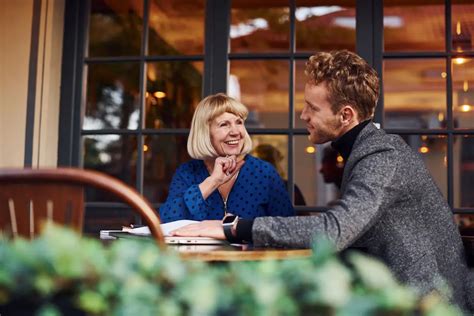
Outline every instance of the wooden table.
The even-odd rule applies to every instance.
[[[185,260],[191,260],[213,262],[240,261],[278,260],[289,259],[296,259],[307,258],[312,255],[312,249],[286,249],[264,248],[253,248],[246,245],[237,246],[225,244],[226,245],[168,245],[168,248],[174,250],[178,251],[180,256]],[[128,234],[120,231],[107,231],[107,236],[111,236],[117,238],[137,239],[142,241],[155,242],[153,238],[149,236],[140,236]],[[104,237],[101,232],[101,240]],[[107,240],[102,241],[107,242]]]
[[[169,246],[170,249],[176,248],[182,258],[187,260],[223,262],[234,261],[250,261],[271,260],[294,259],[309,258],[312,254],[311,249],[291,249],[259,248],[257,249],[244,246],[243,247],[231,246],[207,246],[193,245],[191,246]]]

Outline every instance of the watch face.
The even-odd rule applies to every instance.
[[[223,224],[232,224],[235,220],[238,217],[234,215],[231,216],[226,216],[223,220]]]

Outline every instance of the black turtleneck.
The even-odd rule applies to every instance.
[[[344,134],[336,140],[331,143],[331,145],[343,158],[346,162],[351,152],[356,139],[359,134],[365,126],[369,124],[371,121],[370,119],[360,123]]]
[[[372,121],[370,119],[360,123],[347,132],[336,140],[331,143],[331,145],[344,159],[344,161],[347,161],[357,137],[364,127]],[[254,220],[239,219],[236,229],[236,237],[241,240],[247,242],[252,243],[252,229]]]

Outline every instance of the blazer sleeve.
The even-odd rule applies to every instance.
[[[162,223],[185,219],[196,220],[203,220],[207,218],[211,209],[211,205],[204,199],[199,188],[199,183],[193,183],[194,176],[192,168],[188,165],[182,165],[176,172],[170,185],[169,194],[164,204],[161,205],[159,213]]]
[[[394,149],[385,149],[368,155],[357,162],[352,171],[343,195],[336,205],[323,214],[315,216],[300,216],[284,218],[280,217],[263,217],[255,219],[252,231],[253,242],[257,246],[273,246],[301,248],[310,248],[315,236],[324,235],[334,242],[338,250],[345,249],[366,232],[380,217],[383,211],[381,206],[394,196],[396,189],[392,187],[392,180],[397,169]]]
[[[272,166],[269,170],[268,175],[269,182],[268,186],[269,202],[267,212],[268,216],[295,216],[293,205],[291,203],[286,186],[282,179],[275,169]]]

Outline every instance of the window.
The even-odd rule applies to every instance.
[[[305,61],[314,51],[340,49],[356,51],[377,69],[383,80],[383,92],[376,110],[376,119],[387,131],[400,134],[412,148],[420,153],[438,185],[463,224],[473,221],[474,203],[470,190],[474,176],[474,106],[473,102],[474,54],[472,43],[474,6],[463,1],[421,1],[335,0],[319,4],[302,0],[249,1],[245,0],[130,0],[124,1],[91,0],[67,2],[66,7],[65,64],[63,71],[59,161],[61,165],[76,165],[105,172],[121,179],[141,192],[158,208],[167,196],[168,185],[178,165],[189,159],[186,148],[190,122],[195,107],[202,97],[211,93],[226,92],[246,105],[251,110],[246,125],[254,142],[254,155],[273,161],[282,177],[286,180],[294,203],[299,211],[324,211],[338,195],[338,186],[344,161],[327,146],[315,146],[309,143],[304,123],[299,119],[303,104]],[[90,191],[87,196],[86,231],[93,232],[99,228],[112,227],[138,219],[109,197]]]

